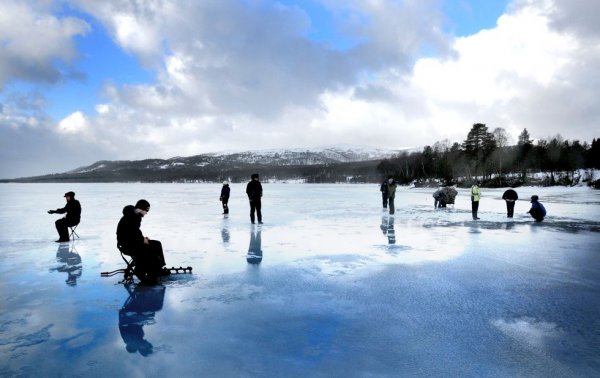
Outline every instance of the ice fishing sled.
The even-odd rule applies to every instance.
[[[132,283],[135,275],[142,283],[152,285],[156,284],[161,277],[170,275],[171,274],[187,273],[192,274],[192,267],[174,267],[168,268],[154,269],[146,262],[142,259],[125,251],[120,245],[117,246],[121,256],[127,267],[107,272],[101,272],[101,277],[108,277],[123,273],[123,278],[122,283]]]

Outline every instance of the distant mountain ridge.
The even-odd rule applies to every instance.
[[[370,177],[376,174],[376,166],[381,160],[399,153],[403,150],[395,150],[345,145],[316,148],[275,149],[239,152],[208,153],[185,157],[175,157],[167,159],[158,159],[103,161],[62,173],[18,179],[8,181],[37,182],[73,181],[78,182],[114,182],[135,181],[154,182],[193,181],[246,180],[250,171],[260,171],[265,179],[284,180],[292,179],[310,182],[326,182],[347,181],[355,176]]]

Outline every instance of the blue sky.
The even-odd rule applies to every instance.
[[[515,138],[524,127],[537,139],[561,134],[564,138],[588,141],[598,136],[599,113],[593,99],[598,97],[598,86],[590,78],[596,76],[600,31],[592,15],[600,10],[600,2],[581,0],[567,3],[555,0],[472,1],[464,0],[314,0],[300,1],[234,0],[187,2],[160,0],[140,7],[128,2],[5,0],[0,5],[0,177],[16,177],[65,171],[100,160],[159,158],[228,150],[309,147],[336,144],[352,144],[394,149],[463,140],[474,122],[485,122],[490,129],[502,128]]]

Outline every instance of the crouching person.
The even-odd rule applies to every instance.
[[[156,284],[158,277],[170,274],[170,270],[164,268],[166,264],[164,257],[161,243],[156,240],[151,240],[147,237],[144,237],[140,228],[142,218],[149,212],[150,206],[149,202],[141,198],[134,206],[130,205],[123,207],[123,216],[118,223],[117,234],[118,247],[120,251],[132,257],[135,265],[134,274],[145,284]]]
[[[546,210],[543,205],[539,202],[539,198],[536,194],[531,197],[531,209],[527,212],[538,222],[544,221],[543,220],[546,215]]]

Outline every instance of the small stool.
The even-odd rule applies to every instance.
[[[75,237],[79,238],[79,236],[75,231],[78,225],[74,225],[76,226],[71,226],[69,227],[71,231],[69,238],[75,240]]]

